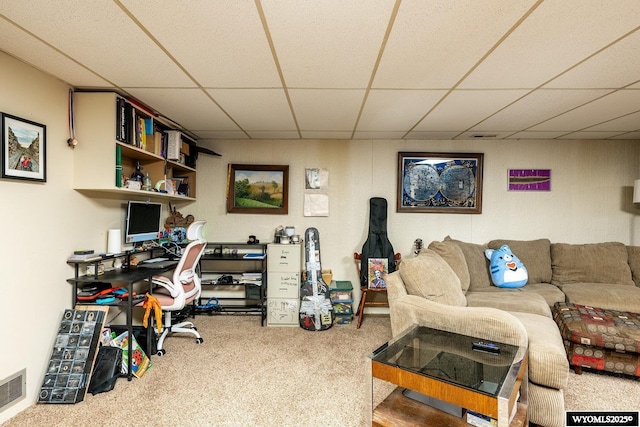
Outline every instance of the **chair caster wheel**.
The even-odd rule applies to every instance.
[[[197,338],[196,341],[197,344],[199,344],[203,343],[203,338]]]
[[[158,355],[156,356],[161,356],[165,355],[166,351],[165,349],[161,349],[159,350],[158,350],[156,354]]]

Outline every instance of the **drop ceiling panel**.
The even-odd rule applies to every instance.
[[[256,139],[300,139],[300,134],[296,131],[261,131],[257,130],[255,131],[247,131],[247,133],[251,138]]]
[[[0,2],[0,12],[40,38],[46,39],[52,45],[98,74],[120,86],[147,86],[170,87],[192,85],[190,81],[178,67],[161,51],[159,47],[144,34],[115,3],[98,0],[75,1],[71,0],[62,0],[53,2],[38,2],[38,8],[43,8],[36,13],[29,7],[19,8],[10,7],[13,2]]]
[[[54,49],[5,20],[0,19],[0,32],[1,48],[8,53],[36,67],[49,74],[70,84],[81,86],[99,88],[113,88],[113,85]]]
[[[527,93],[525,90],[506,90],[502,91],[474,90],[468,91],[456,90],[451,93],[423,120],[415,127],[415,131],[465,131],[488,116]]]
[[[564,71],[638,26],[640,13],[640,2],[633,0],[622,0],[616,2],[618,7],[607,7],[600,1],[568,0],[544,1],[543,3],[461,84],[462,88],[535,88]]]
[[[406,132],[402,131],[403,132],[381,131],[382,132],[362,131],[356,131],[353,136],[353,139],[360,139],[358,140],[367,139],[387,139],[391,140],[398,139],[402,139]]]
[[[455,138],[458,134],[458,132],[419,132],[413,131],[408,133],[405,139],[414,140],[450,140]]]
[[[557,131],[553,132],[549,131],[523,131],[511,135],[507,138],[512,139],[525,139],[542,140],[553,139],[557,138],[566,134],[568,132]]]
[[[638,73],[640,69],[640,29],[620,41],[551,81],[544,87],[555,88],[621,88],[638,81],[640,77]]]
[[[506,2],[499,0],[443,0],[427,2],[423,0],[406,0],[402,2],[373,84],[374,88],[422,88],[426,89],[447,88],[454,86],[474,65],[531,6],[535,1]]]
[[[528,128],[562,113],[605,95],[611,91],[605,90],[535,90],[499,112],[474,126],[471,130],[476,131],[489,132],[496,129],[508,131],[516,131]]]
[[[301,131],[302,138],[307,139],[336,139],[347,140],[351,138],[351,132],[343,131],[342,132],[338,131]]]
[[[636,132],[632,132],[616,136],[611,138],[612,139],[631,139],[640,140],[640,131]]]
[[[212,140],[227,139],[247,139],[247,133],[240,131],[225,131],[222,130],[218,131],[197,131],[193,133],[199,138],[199,141],[208,139]]]
[[[569,131],[577,131],[596,124],[602,123],[627,114],[640,110],[640,91],[636,90],[620,90],[580,107],[563,114],[533,127],[529,130],[539,130],[556,131],[560,130]]]
[[[126,90],[132,95],[146,104],[151,106],[164,105],[165,109],[158,112],[173,121],[193,131],[204,130],[226,131],[233,130],[239,130],[237,125],[206,95],[200,89],[164,89],[132,88]]]
[[[366,88],[368,84],[391,14],[394,2],[390,0],[331,0],[299,2],[295,1],[287,2],[266,0],[261,2],[264,10],[268,27],[275,46],[276,54],[281,66],[286,86],[294,88]]]
[[[620,134],[620,132],[595,132],[581,131],[579,132],[572,133],[558,137],[558,139],[576,140],[591,139],[604,139],[611,138]]]
[[[246,131],[252,130],[254,131],[261,130],[265,131],[282,130],[297,131],[284,91],[280,89],[213,89],[208,91],[226,112]]]
[[[357,131],[382,131],[389,130],[406,131],[410,129],[447,93],[442,90],[371,90],[369,94],[357,127]]]
[[[289,93],[300,130],[305,131],[345,131],[352,132],[355,126],[356,120],[364,95],[365,90],[327,90],[305,89],[291,89]]]
[[[157,0],[124,0],[123,3],[170,53],[203,87],[277,87],[281,84],[262,24],[254,2],[249,0],[203,1],[177,1],[165,2],[159,7]]]
[[[622,117],[617,118],[592,127],[586,128],[585,131],[622,131],[624,132],[640,130],[640,112],[635,112]]]

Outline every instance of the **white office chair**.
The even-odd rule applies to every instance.
[[[180,310],[200,297],[201,289],[201,281],[197,273],[198,262],[203,254],[207,243],[202,234],[202,228],[207,221],[194,221],[187,230],[187,239],[192,240],[183,251],[179,262],[174,271],[172,278],[161,276],[155,276],[151,279],[154,286],[153,296],[157,298],[164,313],[164,327],[157,343],[157,356],[163,356],[166,351],[163,347],[164,341],[170,333],[190,333],[196,337],[196,343],[201,344],[203,340],[193,323],[185,320],[172,325],[172,313]],[[156,334],[160,333],[156,327]]]

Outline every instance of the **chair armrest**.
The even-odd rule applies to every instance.
[[[152,276],[152,284],[155,286],[159,286],[165,288],[170,293],[171,297],[176,298],[180,294],[181,290],[177,288],[175,284],[168,278],[164,276]]]
[[[390,311],[393,336],[397,336],[413,325],[418,325],[475,337],[482,339],[514,345],[527,346],[528,336],[523,324],[513,315],[505,311],[488,307],[464,307],[441,304],[424,298],[412,295],[406,295],[390,301]]]

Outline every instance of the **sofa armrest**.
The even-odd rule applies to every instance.
[[[390,301],[390,311],[392,331],[394,337],[398,336],[413,325],[418,325],[475,337],[482,339],[514,345],[526,346],[528,342],[528,336],[523,324],[516,317],[509,313],[501,310],[487,307],[463,307],[446,305],[431,301],[421,297],[410,295],[406,295]]]

